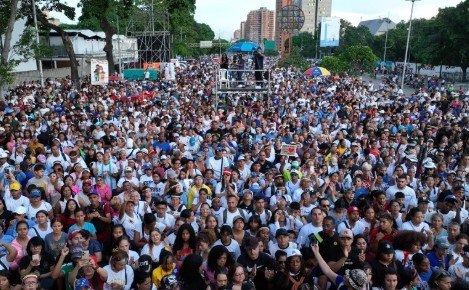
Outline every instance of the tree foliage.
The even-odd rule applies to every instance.
[[[299,48],[293,47],[291,54],[284,59],[280,64],[281,67],[286,67],[293,66],[303,71],[309,68],[310,64],[302,54]]]
[[[319,65],[322,67],[326,68],[333,73],[342,74],[349,71],[351,67],[350,66],[349,64],[340,57],[332,56],[327,56],[322,59]]]

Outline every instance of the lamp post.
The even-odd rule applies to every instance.
[[[401,89],[404,90],[405,75],[406,71],[407,59],[409,47],[410,39],[412,24],[413,11],[414,7],[414,2],[417,1],[421,1],[419,0],[407,0],[405,1],[410,1],[412,2],[410,19],[409,24],[407,40],[405,54],[404,61],[404,65],[402,75],[401,85]]]
[[[389,18],[389,14],[388,12],[388,17],[386,20],[385,18],[386,26],[385,43],[383,59],[384,64],[386,61],[387,44],[388,38],[389,25],[391,21]]]

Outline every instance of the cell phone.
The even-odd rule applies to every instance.
[[[32,260],[36,260],[40,261],[40,255],[39,254],[35,254],[33,255],[32,256]]]
[[[4,171],[5,174],[9,174],[10,173],[10,169],[9,168],[5,168]]]
[[[315,235],[313,234],[312,234],[308,236],[309,240],[309,245],[312,246],[310,245],[315,245],[319,242],[318,241]]]
[[[90,255],[88,250],[84,251],[82,253],[82,259],[84,260],[88,260],[90,259]]]
[[[277,196],[282,196],[282,191],[281,190],[277,190],[276,193]]]

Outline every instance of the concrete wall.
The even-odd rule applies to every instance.
[[[39,69],[35,71],[31,71],[15,73],[15,79],[12,84],[9,85],[10,88],[15,87],[15,86],[24,82],[36,81],[40,81],[40,76]],[[65,67],[67,68],[45,69],[43,70],[44,76],[44,81],[48,78],[54,79],[59,78],[63,78],[70,75],[70,67]],[[90,75],[90,63],[86,62],[85,59],[78,59],[79,63],[78,72],[80,77]]]

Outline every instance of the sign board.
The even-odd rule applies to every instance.
[[[108,84],[109,80],[109,71],[108,64],[107,60],[105,60],[91,59],[91,84],[94,85],[104,85]]]
[[[200,48],[212,48],[213,45],[212,41],[200,41]]]
[[[284,144],[283,146],[282,144],[280,155],[292,156],[296,156],[296,150],[297,146],[296,145]]]
[[[336,17],[323,17],[321,23],[320,46],[321,47],[328,47],[339,46],[340,28],[340,18]]]

